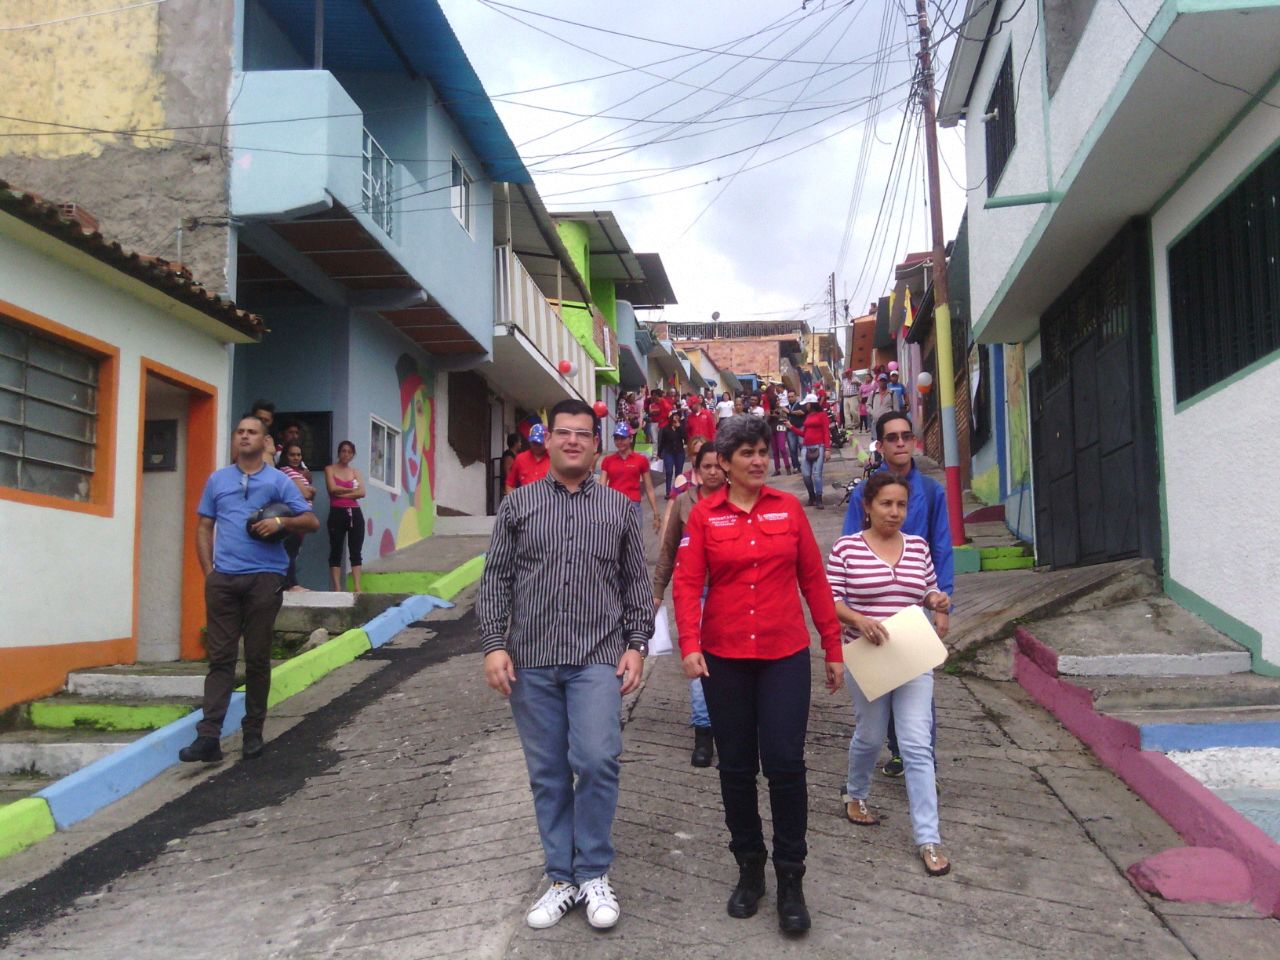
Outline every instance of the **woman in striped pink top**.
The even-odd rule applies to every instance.
[[[936,612],[950,609],[950,598],[939,590],[927,540],[900,532],[907,510],[909,491],[904,481],[887,472],[876,473],[861,486],[867,529],[836,541],[827,561],[827,576],[833,591],[838,616],[849,634],[862,636],[877,646],[888,637],[880,621],[907,607],[918,604]],[[848,679],[857,723],[849,748],[848,776],[844,797],[846,817],[856,825],[873,826],[880,820],[866,805],[875,763],[886,734],[891,708],[894,715],[904,767],[914,839],[926,871],[934,877],[948,873],[951,864],[940,848],[936,784],[931,740],[933,675],[932,670],[869,702],[850,675]]]

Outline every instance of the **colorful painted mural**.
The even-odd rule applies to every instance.
[[[1005,347],[1006,400],[1008,415],[1008,437],[1010,490],[1014,490],[1029,483],[1031,474],[1029,427],[1025,373],[1025,347],[1020,344]]]
[[[408,501],[401,514],[394,535],[391,529],[384,530],[379,541],[379,555],[385,555],[431,535],[434,527],[434,497],[435,469],[433,445],[435,423],[433,402],[434,376],[430,371],[423,372],[414,357],[403,353],[396,362],[396,372],[399,385],[401,420],[401,447],[404,460],[401,478],[402,490]],[[393,496],[393,503],[400,498],[398,494]]]

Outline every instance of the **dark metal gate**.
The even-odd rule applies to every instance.
[[[1146,222],[1134,222],[1120,233],[1040,319],[1042,361],[1029,377],[1038,558],[1058,568],[1142,556],[1160,562],[1160,531],[1151,349],[1152,328],[1148,266],[1149,243]]]

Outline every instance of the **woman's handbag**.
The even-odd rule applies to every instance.
[[[821,448],[817,446],[806,447],[805,454],[805,458],[808,463],[816,463],[820,457]]]

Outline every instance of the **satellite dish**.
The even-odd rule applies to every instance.
[[[720,311],[714,311],[711,316],[712,321],[718,321],[720,317]]]

